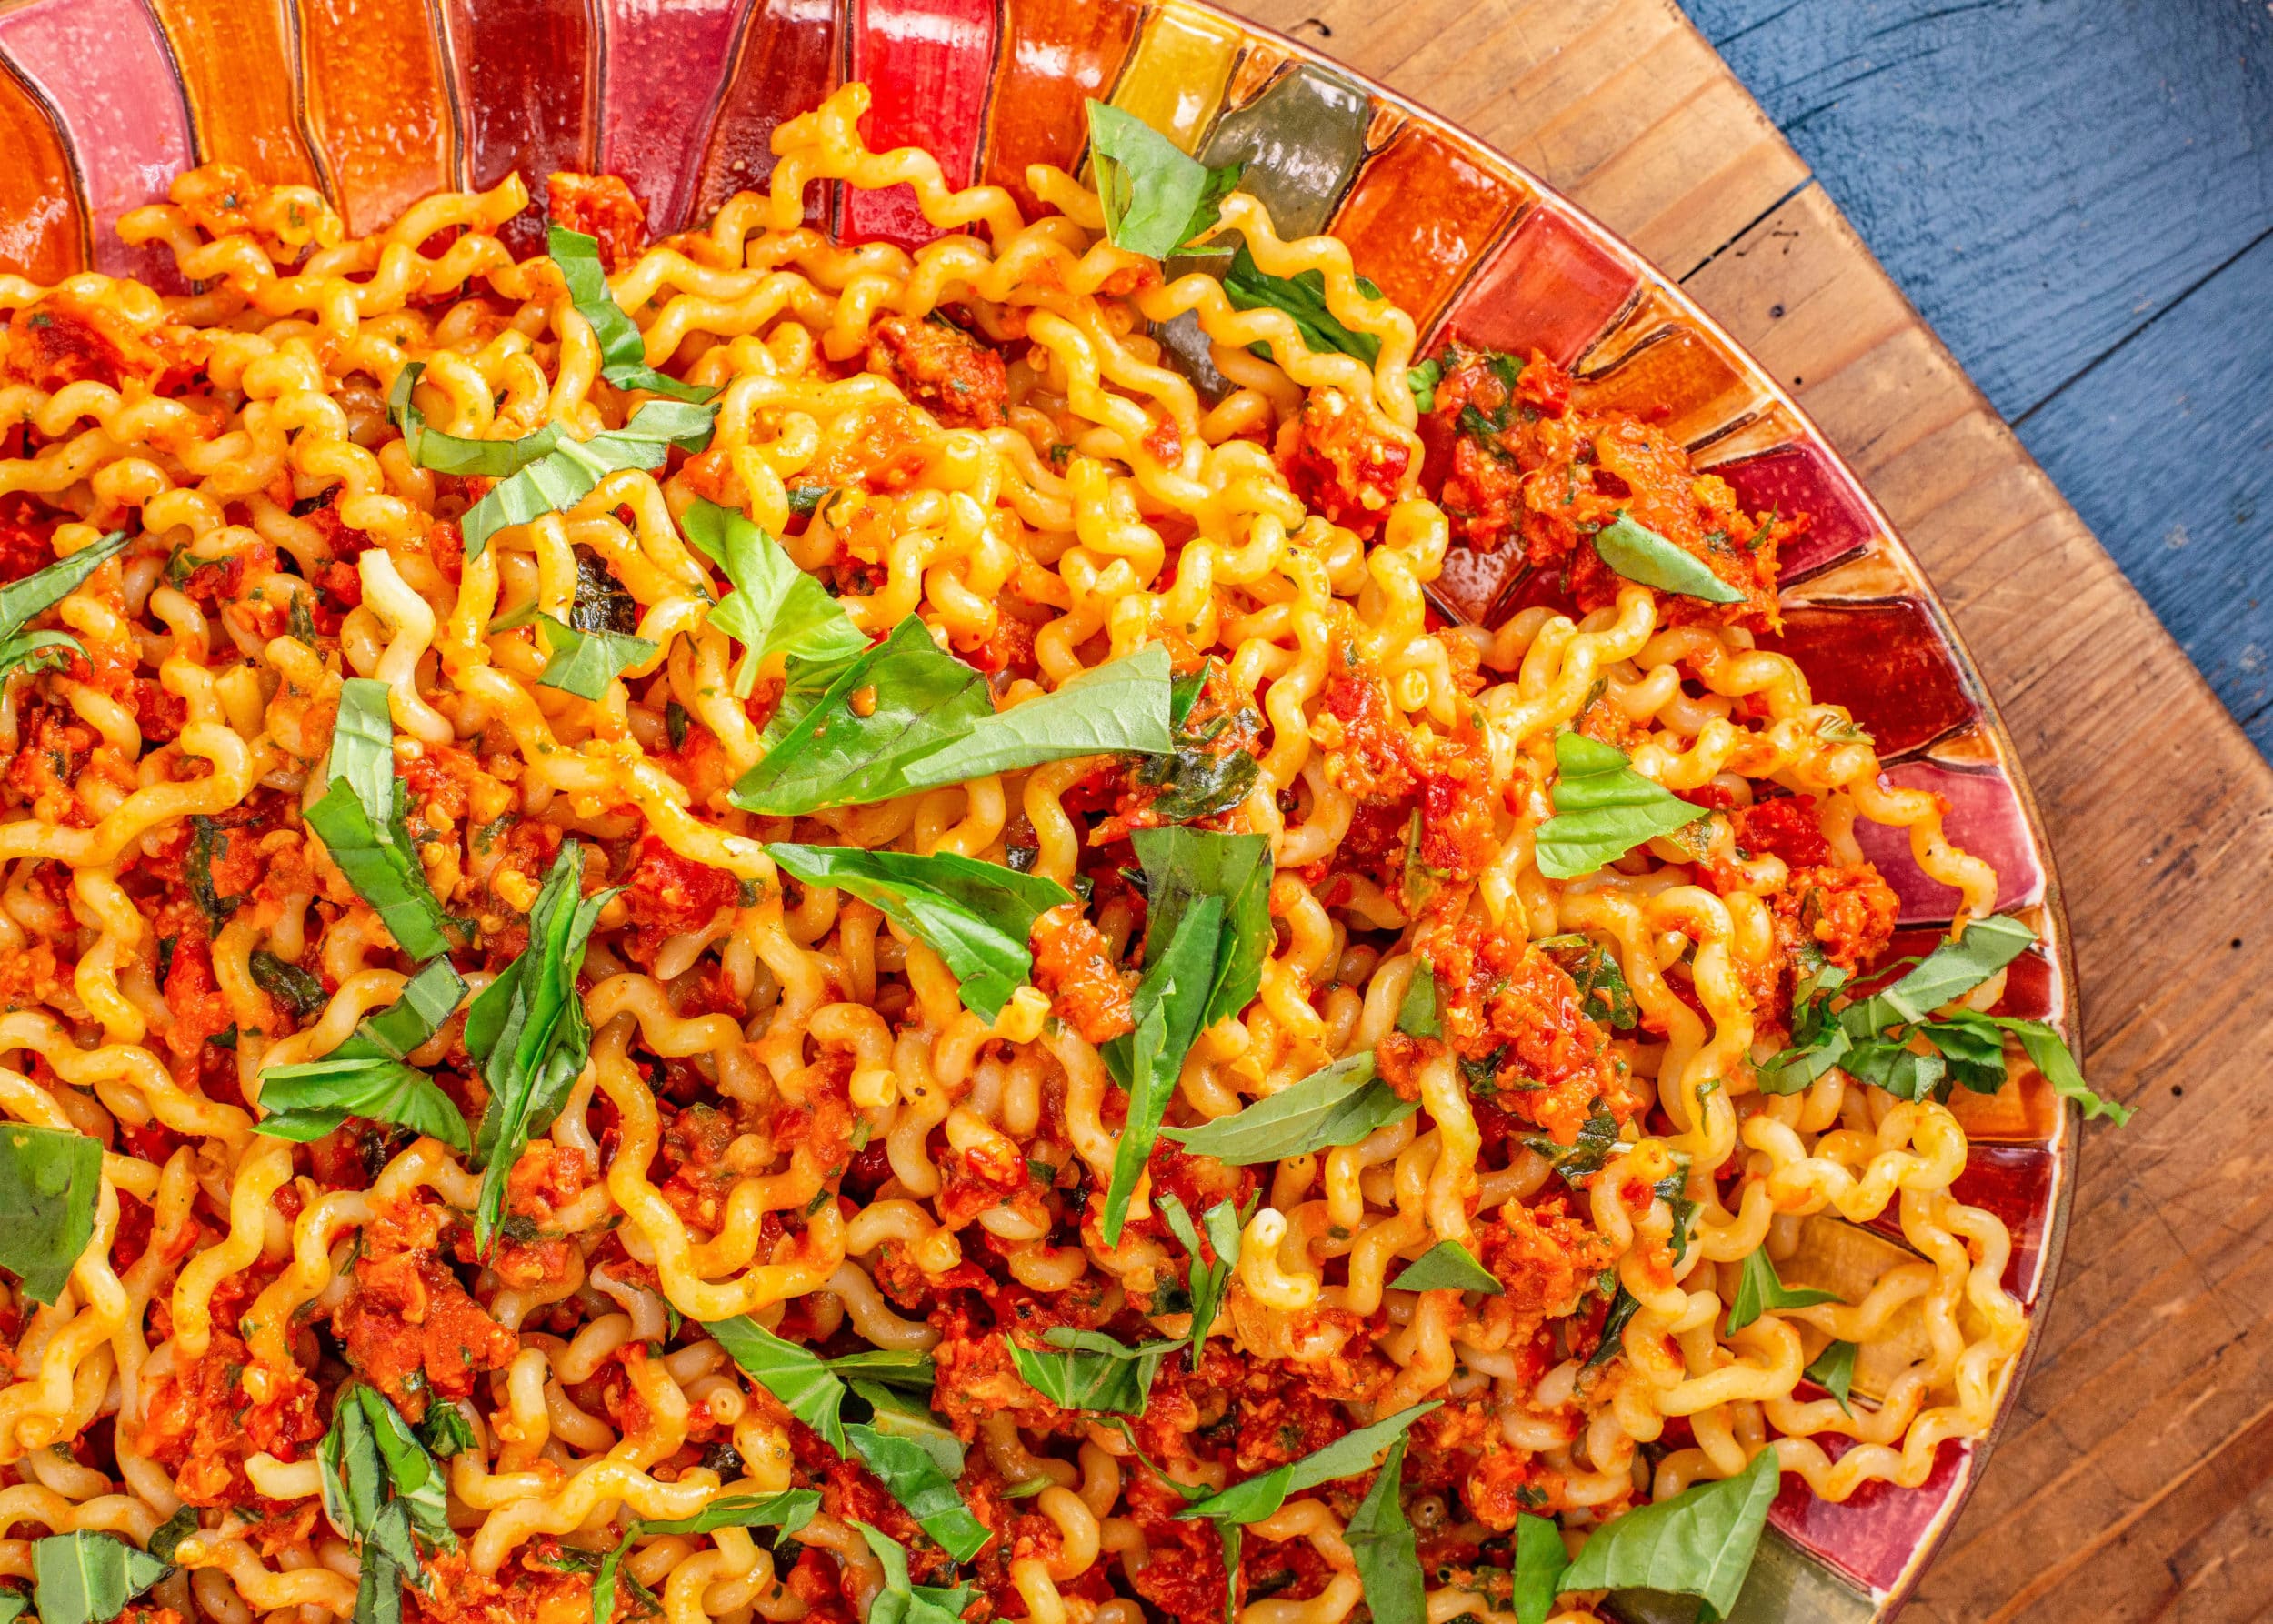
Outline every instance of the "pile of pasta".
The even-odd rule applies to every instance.
[[[1091,180],[1037,166],[1033,219],[1001,188],[949,189],[926,154],[866,150],[854,84],[779,130],[771,186],[656,242],[619,180],[552,176],[549,252],[516,259],[496,234],[532,203],[523,181],[425,200],[380,235],[351,239],[320,195],[209,165],[120,228],[172,254],[186,295],[85,274],[47,289],[0,276],[0,666],[1,1208],[0,1575],[0,1609],[61,1623],[619,1619],[1304,1622],[1579,1619],[1617,1589],[1690,1589],[1725,1611],[1784,1473],[1825,1498],[1927,1479],[1940,1444],[1989,1429],[2026,1335],[1999,1221],[1950,1194],[1967,1151],[1947,1090],[2002,1082],[2005,1044],[2058,1040],[1987,1016],[2028,928],[1994,915],[1996,876],[1945,837],[1938,797],[1886,782],[1868,737],[1774,652],[1776,556],[1805,516],[1750,515],[1653,426],[1601,411],[1549,360],[1417,345],[1331,237],[1282,241],[1257,201],[1122,114],[1093,106]],[[1884,966],[1896,904],[1854,838],[1857,819],[1897,827],[1964,915],[1924,964]],[[911,188],[937,240],[844,247],[806,222],[823,184]],[[1429,591],[1451,546],[1523,550],[1530,595],[1494,629],[1448,617]],[[1906,1260],[1842,1280],[1808,1236],[1893,1217]]]

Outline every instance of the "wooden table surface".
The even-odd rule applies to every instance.
[[[2273,596],[2259,586],[2273,526],[2273,11],[2260,0],[1680,0],[1687,12],[1795,145],[1875,253],[2116,559],[2263,753],[2273,753]]]
[[[1956,1624],[2017,1619],[2113,1624],[2148,1619],[2237,1620],[2273,1615],[2273,1338],[2259,1306],[2273,1299],[2273,1149],[2251,1105],[2272,1048],[2273,774],[2103,549],[1887,278],[1775,126],[1669,0],[1237,0],[1256,19],[1315,44],[1487,137],[1606,221],[1675,276],[1792,389],[1887,508],[1935,580],[1998,699],[2048,820],[2077,941],[2091,1081],[2139,1108],[2128,1128],[2088,1128],[2068,1253],[2033,1368],[1988,1471],[1905,1619]]]

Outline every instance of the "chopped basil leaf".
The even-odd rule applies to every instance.
[[[691,543],[721,566],[735,589],[713,608],[707,619],[743,645],[746,652],[734,675],[736,696],[748,698],[766,656],[779,650],[792,667],[835,667],[859,656],[869,645],[838,602],[816,579],[798,567],[773,536],[737,510],[698,498],[681,517],[680,524]]]
[[[471,1002],[463,1041],[482,1069],[491,1095],[473,1146],[484,1173],[476,1220],[476,1250],[486,1257],[504,1220],[507,1178],[531,1138],[546,1129],[566,1101],[588,1057],[591,1034],[576,981],[595,920],[616,891],[581,897],[582,847],[573,837],[565,840],[529,913],[528,946]]]
[[[462,1450],[476,1447],[479,1440],[474,1429],[456,1404],[435,1398],[430,1400],[426,1415],[417,1426],[418,1438],[437,1459],[448,1459]]]
[[[1118,1141],[1100,1233],[1107,1245],[1117,1245],[1129,1199],[1150,1155],[1183,1062],[1201,1031],[1244,1008],[1259,988],[1261,964],[1273,940],[1267,907],[1272,869],[1267,837],[1167,827],[1138,831],[1131,840],[1147,875],[1148,904],[1145,975],[1135,997],[1136,1032],[1105,1045],[1101,1058],[1131,1096],[1128,1115]]]
[[[870,1599],[866,1624],[960,1624],[961,1615],[977,1595],[970,1587],[945,1588],[911,1584],[906,1548],[888,1535],[861,1520],[849,1519],[885,1570],[885,1586]]]
[[[582,632],[547,614],[538,612],[532,617],[548,646],[549,657],[537,680],[539,685],[572,694],[587,700],[598,701],[606,697],[610,685],[626,671],[654,657],[660,645],[646,638],[611,632]]]
[[[1805,1375],[1820,1385],[1834,1397],[1847,1414],[1853,1416],[1850,1399],[1857,1348],[1854,1342],[1834,1339],[1828,1343],[1816,1359],[1806,1368]]]
[[[1727,1618],[1744,1585],[1781,1475],[1776,1449],[1762,1449],[1745,1470],[1726,1480],[1697,1484],[1670,1499],[1630,1510],[1595,1531],[1558,1581],[1560,1592],[1643,1589],[1702,1597],[1717,1617]]]
[[[1657,533],[1644,526],[1621,509],[1615,521],[1598,531],[1592,538],[1597,552],[1610,569],[1625,578],[1652,587],[1718,604],[1745,602],[1745,594],[1718,577],[1704,561]]]
[[[689,405],[676,401],[652,401],[643,404],[624,426],[584,440],[563,436],[551,451],[498,482],[462,516],[460,526],[467,559],[478,558],[497,531],[572,507],[592,491],[607,474],[626,469],[655,470],[664,466],[673,446],[692,452],[706,447],[713,432],[716,406]]]
[[[597,1563],[592,1586],[593,1624],[608,1624],[614,1611],[617,1573],[636,1539],[653,1536],[713,1533],[724,1528],[772,1527],[792,1535],[805,1526],[819,1509],[820,1493],[815,1489],[791,1489],[767,1496],[731,1495],[714,1499],[691,1518],[665,1520],[633,1519],[617,1546]]]
[[[1608,1159],[1623,1147],[1620,1126],[1603,1100],[1597,1098],[1570,1146],[1562,1146],[1547,1135],[1527,1135],[1523,1141],[1527,1148],[1549,1160],[1567,1183],[1579,1188],[1598,1172]]]
[[[965,1005],[989,1021],[1031,974],[1030,937],[1035,920],[1042,913],[1073,900],[1073,895],[1050,879],[948,852],[921,857],[908,853],[773,843],[766,850],[783,868],[807,885],[838,887],[874,906],[934,948],[958,979]]]
[[[443,927],[450,922],[426,880],[406,825],[406,786],[396,775],[387,684],[359,677],[342,683],[329,757],[327,794],[305,810],[305,818],[357,894],[376,911],[398,947],[415,959],[428,959],[447,952],[452,945]]]
[[[954,1483],[924,1445],[910,1438],[890,1434],[871,1425],[853,1424],[844,1428],[851,1452],[866,1465],[936,1542],[958,1562],[970,1561],[993,1536],[965,1505]]]
[[[249,955],[248,967],[255,984],[285,1006],[295,1017],[305,1018],[316,1014],[325,1007],[329,999],[317,977],[297,965],[288,962],[266,949],[256,949]]]
[[[1605,1316],[1597,1349],[1587,1360],[1585,1368],[1597,1368],[1622,1351],[1622,1333],[1640,1307],[1639,1301],[1620,1283]]]
[[[1973,920],[1961,938],[1942,943],[1892,986],[1833,1013],[1828,999],[1852,979],[1837,967],[1824,965],[1801,978],[1794,996],[1792,1045],[1757,1068],[1763,1092],[1787,1094],[1809,1085],[1836,1064],[1856,1079],[1910,1100],[1938,1098],[1953,1080],[1977,1091],[1995,1092],[2008,1078],[2003,1038],[2012,1035],[2059,1097],[2077,1100],[2088,1120],[2106,1117],[2121,1126],[2130,1118],[2129,1108],[2100,1098],[2088,1085],[2065,1041],[2049,1023],[1960,1009],[1940,1017],[1932,1012],[1968,994],[2023,953],[2037,938],[2028,925],[2003,915]],[[1922,1038],[1931,1048],[1920,1053],[1912,1043]]]
[[[214,877],[216,863],[225,857],[229,843],[226,832],[210,817],[201,815],[191,815],[193,836],[184,869],[189,891],[212,932],[216,933],[245,899],[243,896],[222,897],[217,891]]]
[[[1352,331],[1333,314],[1327,302],[1325,278],[1321,270],[1306,270],[1291,279],[1262,272],[1242,243],[1221,282],[1227,299],[1237,310],[1275,309],[1291,317],[1312,354],[1343,353],[1356,357],[1370,366],[1377,362],[1380,340],[1372,334]],[[1362,276],[1354,281],[1364,296],[1377,302],[1384,297],[1378,287]],[[1249,347],[1269,358],[1267,345],[1258,344]]]
[[[115,531],[75,553],[0,587],[0,680],[19,668],[33,671],[63,667],[70,655],[85,656],[83,645],[69,633],[49,630],[25,633],[28,622],[77,589],[102,564],[124,551],[129,541],[124,530]]]
[[[69,1282],[73,1269],[93,1238],[95,1204],[101,1180],[102,1144],[77,1132],[0,1122],[0,1264],[19,1277],[25,1295],[43,1304],[55,1305]]]
[[[1187,1154],[1210,1157],[1227,1165],[1252,1165],[1360,1141],[1375,1131],[1417,1111],[1418,1100],[1404,1100],[1375,1076],[1375,1058],[1369,1049],[1346,1058],[1237,1112],[1192,1128],[1164,1128],[1165,1136],[1180,1143]]]
[[[1416,970],[1409,981],[1396,1018],[1396,1030],[1411,1037],[1440,1039],[1442,1033],[1437,983],[1433,967],[1424,961]]]
[[[199,1508],[185,1503],[153,1532],[146,1545],[149,1553],[168,1565],[174,1564],[180,1540],[200,1531]]]
[[[1108,239],[1117,247],[1165,260],[1217,227],[1220,203],[1236,186],[1244,167],[1238,164],[1211,168],[1197,162],[1136,115],[1091,98],[1086,104],[1091,155]]]
[[[105,1624],[118,1617],[131,1601],[166,1576],[170,1564],[108,1533],[84,1530],[39,1539],[31,1544],[35,1604],[41,1624]]]
[[[1617,953],[1580,932],[1542,938],[1534,944],[1549,956],[1571,977],[1579,997],[1583,1014],[1588,1018],[1620,1030],[1632,1029],[1638,1022],[1637,1009]]]
[[[869,1376],[877,1380],[930,1388],[936,1375],[929,1357],[892,1352],[862,1353],[828,1360],[799,1345],[773,1335],[744,1315],[702,1323],[739,1368],[766,1388],[782,1404],[842,1455],[846,1448],[841,1412],[846,1388],[843,1375]]]
[[[1347,1523],[1343,1533],[1354,1558],[1362,1589],[1375,1624],[1427,1624],[1427,1611],[1425,1583],[1417,1559],[1417,1540],[1401,1504],[1401,1476],[1407,1439],[1401,1436],[1393,1444],[1372,1487]]]
[[[1740,1267],[1739,1281],[1728,1311],[1727,1330],[1731,1335],[1757,1320],[1764,1310],[1801,1308],[1840,1300],[1836,1293],[1818,1289],[1786,1288],[1764,1248],[1745,1255]]]
[[[506,477],[553,452],[562,440],[563,427],[556,422],[548,422],[534,432],[510,439],[468,438],[430,430],[411,396],[427,364],[411,361],[399,369],[388,396],[389,413],[403,436],[405,453],[416,466],[456,476]]]
[[[1555,738],[1557,777],[1551,794],[1556,813],[1536,830],[1536,860],[1540,872],[1550,878],[1569,879],[1591,874],[1652,838],[1683,827],[1707,816],[1705,809],[1681,800],[1633,769],[1623,751],[1567,730]]]
[[[591,326],[602,355],[602,376],[618,388],[644,390],[684,402],[706,403],[720,391],[683,382],[646,365],[644,336],[614,297],[599,258],[597,238],[555,224],[548,229],[548,252],[560,272],[576,310]]]
[[[1177,918],[1166,948],[1152,958],[1135,996],[1132,1013],[1136,1025],[1127,1051],[1127,1116],[1118,1137],[1111,1177],[1099,1228],[1106,1246],[1117,1245],[1136,1185],[1145,1170],[1185,1058],[1197,1037],[1216,970],[1224,922],[1224,898],[1212,895],[1194,897]]]
[[[1416,1291],[1455,1289],[1497,1296],[1504,1294],[1505,1287],[1460,1243],[1452,1239],[1437,1243],[1387,1283],[1390,1289]]]
[[[1101,1332],[1076,1330],[1060,1326],[1045,1333],[1046,1348],[1030,1348],[1011,1338],[1010,1352],[1020,1375],[1026,1384],[1063,1409],[1142,1416],[1154,1377],[1162,1362],[1179,1344],[1161,1340],[1133,1348]]]
[[[1207,1209],[1202,1221],[1217,1258],[1212,1264],[1203,1260],[1200,1232],[1181,1200],[1172,1192],[1161,1192],[1154,1202],[1191,1259],[1187,1283],[1193,1323],[1187,1335],[1189,1368],[1196,1373],[1200,1369],[1206,1338],[1213,1326],[1238,1259],[1244,1226],[1260,1200],[1259,1192],[1250,1197],[1243,1210],[1236,1211],[1227,1199]]]
[[[1552,1614],[1560,1580],[1570,1561],[1559,1530],[1555,1521],[1527,1513],[1517,1513],[1510,1605],[1520,1624],[1544,1624]]]
[[[1411,1407],[1369,1427],[1357,1429],[1309,1455],[1267,1474],[1237,1483],[1207,1499],[1192,1503],[1176,1514],[1180,1519],[1202,1518],[1247,1525],[1275,1514],[1288,1496],[1327,1482],[1371,1470],[1377,1452],[1404,1438],[1411,1426],[1422,1417],[1441,1407],[1442,1401],[1431,1400]]]

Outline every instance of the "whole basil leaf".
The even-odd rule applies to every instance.
[[[1718,1617],[1726,1617],[1735,1605],[1751,1565],[1781,1475],[1777,1452],[1772,1447],[1761,1450],[1745,1470],[1723,1481],[1697,1484],[1670,1499],[1630,1510],[1595,1531],[1558,1581],[1562,1593],[1638,1589],[1702,1597]]]
[[[1818,1289],[1786,1288],[1764,1249],[1757,1249],[1745,1256],[1740,1266],[1740,1278],[1729,1310],[1727,1330],[1732,1334],[1755,1321],[1764,1310],[1796,1308],[1840,1300],[1836,1293]]]
[[[1505,1286],[1460,1243],[1452,1239],[1437,1243],[1388,1282],[1389,1288],[1416,1291],[1444,1289],[1476,1291],[1493,1296],[1504,1294]]]
[[[990,1022],[1031,973],[1030,936],[1037,916],[1074,899],[1071,893],[1043,876],[1022,874],[1003,866],[951,853],[924,855],[772,842],[766,849],[777,864],[806,885],[838,887],[872,905],[935,949],[958,979],[964,1003]]]
[[[1227,1165],[1255,1165],[1339,1146],[1356,1144],[1376,1130],[1417,1111],[1418,1100],[1404,1100],[1376,1077],[1374,1055],[1368,1050],[1344,1058],[1289,1087],[1232,1115],[1190,1128],[1164,1128],[1165,1136],[1180,1143],[1187,1154],[1210,1157]]]
[[[129,1602],[150,1589],[170,1570],[168,1564],[111,1534],[84,1530],[43,1538],[31,1543],[35,1603],[42,1624],[106,1624],[123,1612]]]
[[[481,1067],[491,1095],[473,1147],[485,1169],[475,1223],[476,1249],[486,1257],[504,1220],[507,1178],[532,1137],[543,1131],[565,1103],[588,1057],[591,1034],[576,983],[594,922],[616,890],[580,898],[583,865],[580,843],[566,838],[530,911],[528,946],[469,1006],[463,1040]]]
[[[416,960],[446,954],[452,944],[443,927],[451,922],[428,884],[405,823],[406,786],[396,775],[387,684],[356,677],[342,683],[329,758],[328,793],[305,810],[305,818],[357,894],[376,911],[398,947]]]
[[[1147,1166],[1185,1058],[1199,1033],[1216,975],[1225,913],[1223,897],[1210,895],[1193,897],[1177,917],[1165,951],[1149,965],[1134,997],[1127,1116],[1117,1139],[1114,1165],[1098,1229],[1107,1246],[1117,1245],[1135,1188]]]
[[[1652,838],[1683,827],[1707,816],[1705,809],[1683,801],[1633,769],[1623,751],[1567,730],[1555,738],[1557,777],[1551,794],[1556,814],[1536,829],[1536,860],[1540,872],[1550,878],[1569,879],[1590,874]]]
[[[1416,1538],[1401,1504],[1401,1475],[1407,1439],[1401,1436],[1394,1442],[1371,1488],[1344,1529],[1375,1624],[1426,1624],[1427,1614],[1425,1583],[1418,1561]]]
[[[997,714],[981,673],[938,650],[919,619],[910,615],[887,638],[840,667],[800,667],[794,677],[809,686],[830,675],[820,697],[798,710],[763,759],[734,787],[733,802],[744,809],[778,816],[871,802],[990,774],[1088,754],[1167,750],[1167,655],[1157,646],[1086,672],[1055,693]]]
[[[911,614],[886,638],[837,669],[820,697],[731,791],[734,804],[745,810],[780,817],[883,799],[906,792],[906,767],[995,712],[985,678],[976,669],[939,651],[922,622]],[[853,696],[865,692],[871,702],[863,715],[853,707]]]
[[[92,1241],[103,1158],[102,1143],[77,1132],[0,1122],[0,1265],[18,1276],[26,1297],[51,1306],[60,1298],[78,1261]]]
[[[694,404],[711,400],[720,390],[683,382],[646,365],[644,336],[613,296],[600,261],[596,237],[555,224],[548,227],[548,253],[561,272],[575,307],[591,326],[603,356],[602,376],[618,388],[644,390]]]
[[[1170,660],[1167,648],[1155,643],[1127,656],[1084,671],[1056,690],[1006,710],[985,715],[958,737],[951,738],[908,766],[905,778],[909,788],[938,787],[985,776],[1077,757],[1120,752],[1163,754],[1174,748],[1169,724]]]
[[[1202,896],[1221,898],[1224,912],[1223,937],[1201,1024],[1201,1030],[1242,1011],[1259,991],[1262,964],[1274,942],[1268,903],[1273,869],[1267,836],[1232,835],[1177,827],[1139,830],[1130,837],[1147,880],[1147,963],[1172,940],[1182,912]],[[1107,1062],[1115,1060],[1108,1045]]]
[[[1718,577],[1703,560],[1639,523],[1621,509],[1613,523],[1598,531],[1592,538],[1597,552],[1612,572],[1638,584],[1717,604],[1745,602],[1745,594]]]
[[[1197,162],[1135,115],[1091,98],[1086,105],[1091,155],[1109,240],[1116,246],[1159,259],[1167,259],[1217,226],[1221,201],[1235,187],[1244,166],[1237,164],[1212,169]]]
[[[753,690],[760,665],[770,652],[783,652],[793,669],[809,666],[833,667],[856,657],[868,647],[868,639],[855,627],[840,603],[791,559],[776,539],[740,511],[698,498],[679,518],[688,540],[722,567],[736,590],[720,601],[708,616],[710,622],[743,644],[746,653],[735,672],[736,696],[746,698]]]

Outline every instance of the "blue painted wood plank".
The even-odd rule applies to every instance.
[[[2273,718],[2265,670],[2273,628],[2253,578],[2273,539],[2267,398],[2273,370],[2273,15],[2265,0],[1682,0],[1693,17],[1777,122],[1895,277],[2122,565],[2261,748],[2273,755]]]

